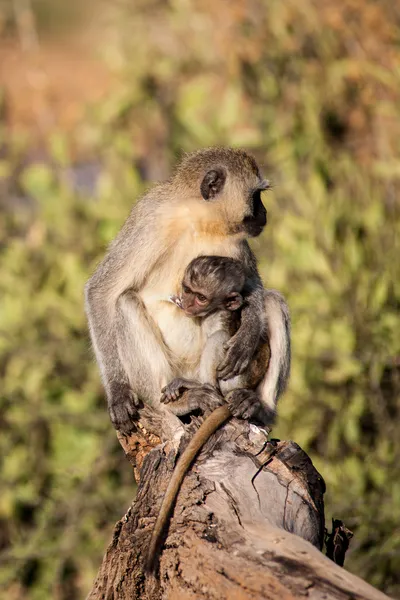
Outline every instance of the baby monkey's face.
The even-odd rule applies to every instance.
[[[198,282],[194,283],[184,278],[182,285],[182,290],[181,297],[176,304],[182,308],[187,316],[194,317],[204,317],[214,311],[223,309],[231,311],[239,309],[243,303],[243,299],[240,293],[235,291],[227,293],[223,290],[217,288],[213,289],[209,286]]]
[[[213,310],[219,307],[222,303],[222,299],[218,296],[212,294],[210,290],[205,289],[204,286],[195,286],[184,279],[182,283],[181,303],[181,307],[188,316],[195,317],[203,317]]]

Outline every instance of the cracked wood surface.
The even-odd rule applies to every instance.
[[[145,576],[142,568],[151,533],[163,495],[175,464],[175,452],[168,444],[153,446],[159,441],[142,426],[129,439],[119,438],[130,461],[140,470],[140,480],[136,499],[127,513],[116,525],[113,538],[88,599],[165,600],[225,599],[230,600],[293,599],[301,597],[313,599],[364,599],[379,600],[387,597],[331,561],[321,553],[324,531],[324,481],[301,448],[293,442],[269,443],[264,432],[245,422],[232,419],[209,441],[186,477],[179,495],[159,559],[155,576]]]

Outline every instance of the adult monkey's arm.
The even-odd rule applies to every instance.
[[[218,369],[218,377],[225,380],[230,379],[246,370],[254,354],[259,342],[261,334],[265,331],[264,304],[264,287],[257,268],[256,258],[247,241],[243,241],[241,245],[241,253],[238,259],[243,261],[246,270],[247,278],[246,302],[241,311],[241,325],[237,333],[225,344],[226,352],[225,356]]]
[[[148,231],[153,231],[156,224],[158,202],[155,189],[134,207],[120,232],[110,246],[108,252],[85,287],[86,310],[94,349],[106,391],[110,416],[115,428],[127,434],[132,430],[132,420],[136,415],[137,393],[132,388],[129,375],[123,363],[123,357],[132,355],[132,350],[127,348],[125,331],[129,324],[123,322],[126,314],[124,307],[128,301],[130,316],[143,316],[143,307],[135,293],[141,288],[149,274],[166,251],[162,236],[148,235]],[[140,363],[141,357],[139,352],[135,358]],[[152,332],[148,328],[146,335],[151,336]],[[159,340],[154,340],[154,346],[159,345]],[[129,289],[129,297],[123,296]],[[137,320],[144,322],[143,318]]]

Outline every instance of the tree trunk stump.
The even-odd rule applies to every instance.
[[[193,600],[198,599],[255,600],[268,599],[291,600],[303,597],[314,599],[382,599],[388,597],[334,563],[321,553],[325,528],[323,496],[326,485],[308,457],[294,441],[268,442],[266,433],[247,422],[232,419],[207,443],[184,480],[166,534],[154,575],[146,575],[143,569],[144,559],[161,501],[176,461],[176,451],[168,444],[160,445],[158,439],[147,432],[152,422],[144,416],[135,434],[127,439],[120,437],[120,441],[134,469],[139,482],[136,498],[128,512],[116,525],[113,537],[88,599],[93,600]],[[189,436],[193,430],[193,423],[187,428]]]

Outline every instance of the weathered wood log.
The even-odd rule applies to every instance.
[[[206,445],[183,483],[159,559],[155,576],[146,576],[143,570],[144,559],[161,500],[175,463],[175,451],[168,445],[156,445],[158,440],[142,428],[128,439],[120,439],[126,453],[140,478],[137,496],[128,512],[116,525],[113,538],[88,598],[92,600],[110,599],[171,600],[210,599],[245,600],[310,598],[315,599],[382,599],[387,597],[334,563],[322,554],[324,530],[324,482],[305,453],[293,442],[269,443],[265,432],[245,422],[232,419]]]

